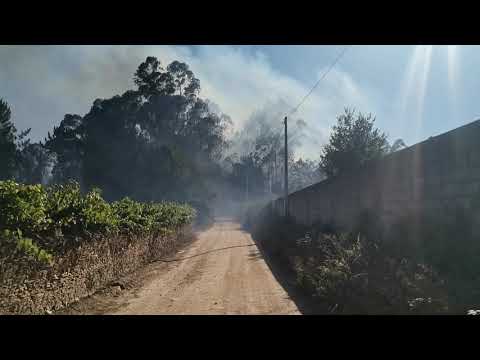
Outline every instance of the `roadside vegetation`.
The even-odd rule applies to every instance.
[[[281,268],[287,269],[295,276],[298,286],[311,296],[315,297],[325,313],[352,314],[466,314],[480,304],[480,293],[477,289],[480,281],[480,244],[478,240],[478,215],[480,211],[480,201],[478,197],[472,200],[468,210],[462,207],[402,217],[386,231],[378,215],[373,212],[367,212],[358,215],[357,224],[347,231],[338,228],[332,223],[314,224],[310,226],[299,225],[290,217],[286,218],[275,213],[272,208],[252,209],[245,222],[256,240]],[[328,143],[322,150],[320,166],[328,177],[334,177],[362,166],[369,161],[374,161],[405,146],[400,139],[390,146],[386,140],[386,136],[374,127],[374,119],[347,109],[337,120]]]
[[[442,314],[457,313],[464,314],[470,309],[475,308],[474,289],[464,290],[462,296],[464,300],[470,295],[469,301],[460,301],[457,291],[461,284],[460,277],[464,281],[468,279],[468,275],[444,271],[441,266],[450,263],[447,252],[443,254],[443,263],[437,263],[419,259],[418,254],[409,250],[407,245],[400,250],[401,242],[392,247],[389,242],[368,237],[360,231],[339,232],[327,224],[319,224],[309,227],[298,225],[292,220],[264,212],[256,224],[251,227],[254,238],[273,260],[275,264],[289,271],[296,279],[297,285],[305,294],[316,298],[324,313],[341,314]],[[457,278],[451,278],[455,273]]]
[[[209,225],[213,220],[213,204],[230,201],[255,208],[245,217],[245,223],[261,246],[281,264],[293,272],[299,286],[325,306],[325,313],[409,314],[414,313],[465,313],[480,301],[480,293],[475,289],[480,280],[480,246],[473,214],[479,213],[480,205],[470,213],[459,210],[452,214],[437,214],[413,221],[407,218],[395,225],[389,234],[378,235],[373,224],[363,218],[359,219],[359,227],[343,233],[330,224],[319,224],[309,227],[298,225],[293,220],[276,216],[268,209],[261,210],[264,204],[283,193],[284,155],[283,130],[269,113],[255,112],[239,132],[227,138],[233,121],[210,101],[200,97],[200,81],[185,63],[174,61],[164,67],[157,58],[148,56],[133,75],[134,88],[108,99],[95,99],[86,115],[66,114],[42,141],[33,143],[27,138],[29,130],[17,133],[8,103],[0,98],[0,269],[10,269],[14,263],[26,262],[40,266],[51,266],[68,251],[105,238],[123,248],[119,238],[148,243],[190,224]],[[313,130],[301,120],[292,121],[287,159],[291,192],[359,168],[406,146],[400,138],[390,145],[386,135],[375,127],[375,117],[346,109],[338,117],[328,143],[320,150],[318,160],[295,159],[294,152],[303,133]],[[91,270],[88,260],[78,272],[82,274]],[[73,268],[77,261],[73,256],[71,262]]]
[[[94,241],[102,236],[114,237],[120,235],[130,235],[134,240],[136,236],[155,235],[165,235],[191,223],[195,216],[195,210],[190,206],[171,202],[157,203],[142,203],[127,198],[111,203],[106,202],[97,188],[83,194],[76,182],[48,187],[20,184],[13,181],[0,181],[0,250],[3,258],[26,258],[46,264],[54,263],[56,254],[61,254],[67,250],[77,247],[86,242]]]

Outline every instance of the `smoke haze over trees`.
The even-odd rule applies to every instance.
[[[100,187],[106,200],[113,201],[127,196],[139,201],[173,200],[211,206],[215,202],[235,202],[282,195],[283,189],[284,159],[283,117],[289,106],[279,101],[253,113],[242,129],[231,135],[232,121],[215,103],[201,97],[201,83],[186,63],[174,61],[164,68],[159,59],[149,56],[139,65],[133,76],[135,87],[108,99],[95,99],[87,115],[66,114],[61,122],[51,132],[43,142],[32,143],[26,138],[28,130],[17,136],[8,103],[0,102],[0,178],[14,178],[19,182],[50,184],[78,181],[83,191]],[[309,125],[299,118],[289,118],[289,146],[288,161],[291,192],[313,184],[338,171],[338,167],[351,167],[373,156],[388,152],[389,147],[385,136],[378,133],[369,117],[360,116],[354,121],[352,111],[341,116],[321,163],[314,159],[295,159],[295,151],[309,132]],[[339,154],[343,154],[350,162],[337,162]],[[402,143],[397,141],[394,147],[401,147]]]
[[[230,120],[227,116],[210,111],[207,102],[199,97],[200,84],[186,64],[174,62],[163,69],[159,60],[149,56],[138,68],[134,76],[137,89],[127,91],[110,99],[97,99],[88,113],[83,117],[73,114],[67,114],[64,119],[47,138],[45,147],[57,155],[57,162],[53,169],[54,182],[64,182],[74,178],[85,188],[98,187],[102,189],[106,198],[112,201],[126,195],[143,201],[173,200],[184,201],[206,201],[210,195],[205,183],[209,176],[214,176],[220,171],[216,163],[226,145],[224,132]]]

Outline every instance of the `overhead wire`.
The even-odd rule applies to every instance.
[[[328,74],[343,56],[345,53],[352,45],[348,45],[344,47],[344,48],[335,59],[332,63],[314,85],[310,90],[302,99],[299,103],[289,114],[290,115],[295,114],[293,113],[297,112],[300,107],[313,92],[315,89],[320,83]]]
[[[308,98],[318,86],[325,78],[335,66],[344,55],[349,48],[353,46],[352,45],[348,45],[343,48],[343,49],[337,56],[334,60],[322,75],[312,87],[308,92],[300,101],[289,113],[285,115],[284,119],[288,116],[292,115],[297,112],[299,108],[303,105]]]

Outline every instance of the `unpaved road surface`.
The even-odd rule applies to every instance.
[[[213,227],[199,234],[197,240],[188,247],[176,254],[174,259],[163,259],[163,267],[155,270],[155,275],[135,292],[135,296],[118,300],[114,311],[105,311],[106,314],[300,314],[298,308],[272,274],[270,270],[249,234],[241,229],[240,225],[226,219],[218,219]]]

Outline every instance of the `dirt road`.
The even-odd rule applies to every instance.
[[[123,305],[108,314],[115,314],[300,314],[299,310],[272,274],[249,234],[243,231],[238,224],[226,219],[218,219],[213,227],[199,234],[198,240],[176,255],[174,259],[166,259],[164,268],[156,271],[155,276],[137,291],[135,296],[123,301]]]

